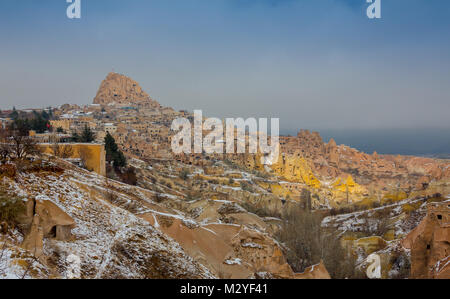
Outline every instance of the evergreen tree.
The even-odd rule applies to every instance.
[[[78,142],[89,143],[90,143],[94,141],[95,140],[95,136],[91,129],[87,126],[89,125],[85,125],[85,126],[82,132],[80,137],[80,141]]]
[[[119,167],[124,167],[128,164],[127,163],[126,159],[122,151],[118,151],[114,160],[114,167],[118,168]]]
[[[80,137],[78,133],[77,132],[73,132],[75,133],[72,133],[71,140],[73,142],[80,142]]]
[[[10,130],[15,132],[21,136],[28,136],[30,130],[32,129],[30,124],[28,120],[26,119],[16,119],[11,123],[10,128]]]
[[[30,122],[31,129],[37,132],[38,133],[44,133],[47,129],[48,131],[48,120],[44,119],[40,114],[36,113],[35,112],[35,116]]]
[[[108,132],[104,140],[105,143],[106,159],[108,162],[112,162],[116,153],[117,153],[118,149],[118,147],[114,139],[109,132]]]
[[[124,167],[126,166],[126,159],[123,153],[119,150],[118,146],[115,141],[115,139],[111,136],[109,132],[108,132],[106,136],[104,141],[105,143],[106,159],[110,164],[112,161],[115,168]]]
[[[42,118],[46,120],[49,120],[50,116],[47,112],[48,111],[43,110],[40,116]]]
[[[9,115],[10,118],[14,120],[16,120],[19,116],[19,115],[15,107],[14,105],[12,113]]]

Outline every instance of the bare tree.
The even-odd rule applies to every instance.
[[[12,150],[10,142],[8,139],[9,135],[9,131],[6,129],[0,129],[0,159],[1,161],[5,161],[11,156],[12,152]]]
[[[356,259],[346,248],[342,247],[339,237],[339,232],[332,229],[322,229],[321,224],[322,216],[307,209],[301,204],[286,210],[282,218],[283,223],[280,229],[274,236],[287,247],[286,257],[288,262],[296,272],[302,272],[308,267],[323,261],[332,278],[354,278],[357,276],[356,269]]]
[[[54,155],[60,158],[66,159],[72,157],[74,153],[73,147],[72,146],[68,144],[63,144],[55,143],[51,145],[51,149]]]
[[[31,137],[26,135],[20,130],[11,130],[10,140],[12,141],[11,148],[15,158],[22,160],[27,158],[29,156],[36,155],[40,155],[41,153],[38,148],[35,140]]]
[[[91,150],[89,148],[85,147],[80,147],[78,151],[80,159],[82,163],[82,166],[87,169],[87,163],[91,155]]]
[[[5,161],[10,157],[12,153],[12,149],[10,144],[4,143],[0,143],[0,161]]]

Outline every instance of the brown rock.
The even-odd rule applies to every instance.
[[[428,206],[428,211],[427,215],[419,225],[403,240],[402,245],[406,248],[411,250],[411,278],[417,278],[421,279],[428,278],[450,278],[450,272],[448,268],[448,263],[443,263],[450,255],[450,202],[448,201],[441,203],[433,203]]]
[[[33,218],[30,231],[26,236],[22,244],[22,247],[30,252],[36,257],[41,257],[43,254],[43,242],[44,234],[41,226],[40,225],[40,219],[39,215],[35,214]]]
[[[57,205],[50,201],[44,200],[45,201],[37,200],[36,203],[35,212],[40,218],[40,226],[42,227],[43,231],[45,237],[55,238],[62,241],[70,239],[71,232],[70,234],[71,229],[75,227],[75,223],[73,219],[57,206]]]
[[[246,261],[251,261],[253,273],[264,272],[271,273],[274,277],[283,278],[290,278],[294,277],[294,273],[289,265],[288,265],[280,248],[274,241],[274,240],[261,233],[242,226],[238,234],[235,235],[231,241],[231,243],[234,248],[233,258],[239,258]]]
[[[117,104],[148,104],[155,108],[160,108],[160,106],[156,101],[152,100],[148,94],[143,90],[137,82],[123,75],[115,73],[109,73],[105,80],[101,84],[96,96],[94,100],[94,104],[106,105],[114,103]]]
[[[25,213],[20,220],[20,224],[27,226],[29,226],[29,230],[24,239],[21,246],[32,253],[34,257],[39,257],[43,256],[43,243],[44,237],[49,238],[56,238],[57,240],[64,241],[69,240],[71,236],[71,229],[75,227],[75,221],[56,205],[50,201],[33,200],[29,200],[26,205],[26,209]]]
[[[295,276],[296,279],[331,279],[330,275],[322,261],[320,263],[307,268],[304,273],[296,273]]]

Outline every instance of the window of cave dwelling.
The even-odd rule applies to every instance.
[[[431,249],[431,245],[429,243],[427,246],[427,250]]]
[[[440,220],[442,220],[442,215],[437,215],[437,219]]]

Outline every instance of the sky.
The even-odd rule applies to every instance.
[[[66,17],[67,0],[0,0],[0,109],[56,106],[66,103],[91,104],[102,80],[112,70],[132,77],[156,100],[165,106],[189,110],[202,109],[205,115],[213,117],[279,117],[282,133],[294,134],[301,128],[321,131],[330,136],[335,132],[402,132],[443,132],[436,141],[450,136],[450,0],[381,0],[382,19],[369,19],[366,14],[367,2],[363,0],[81,0],[82,16],[80,20],[71,20]],[[441,151],[450,152],[450,143],[442,143]]]

